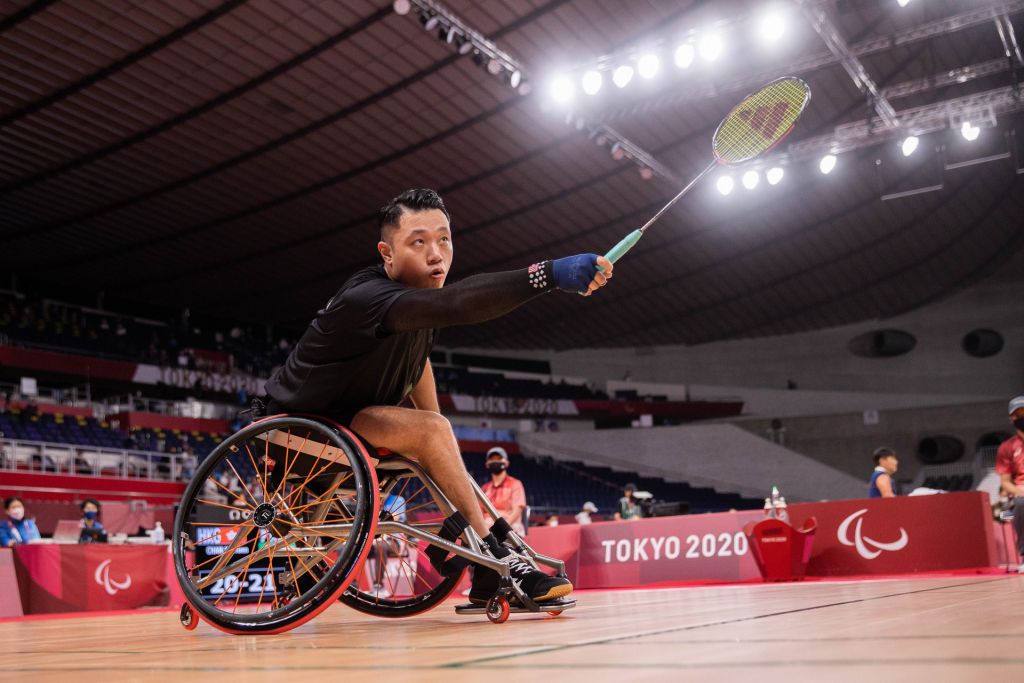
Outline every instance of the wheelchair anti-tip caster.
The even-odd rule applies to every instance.
[[[187,603],[182,604],[179,615],[181,625],[187,630],[194,630],[198,625],[198,619],[194,613],[190,605]]]

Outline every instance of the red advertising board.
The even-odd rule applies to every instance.
[[[991,512],[987,494],[980,492],[960,492],[938,495],[881,499],[864,499],[793,505],[789,511],[795,522],[813,514],[818,523],[814,549],[807,571],[808,575],[824,576],[903,573],[997,566]]]
[[[792,523],[800,527],[809,516],[818,519],[808,571],[807,576],[878,575],[993,567],[998,564],[987,495],[980,492],[964,492],[941,495],[890,499],[865,499],[793,505],[788,509]],[[747,523],[764,517],[760,510],[591,524],[580,527],[578,546],[573,535],[562,532],[563,527],[530,529],[529,542],[544,553],[568,561],[569,574],[578,588],[603,588],[644,585],[658,582],[696,580],[730,581],[756,579],[760,576],[742,528]]]
[[[14,561],[25,614],[61,612],[129,609],[146,605],[165,605],[168,599],[168,570],[169,554],[166,545],[122,546],[103,544],[70,545],[48,544],[15,546]]]

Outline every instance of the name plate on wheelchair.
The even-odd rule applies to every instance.
[[[275,430],[259,434],[255,438],[268,442],[268,450],[284,449],[277,453],[269,453],[272,458],[282,457],[286,454],[300,453],[347,467],[351,466],[348,457],[344,451],[336,446],[280,430]],[[369,461],[372,467],[377,464],[377,459],[370,457]]]

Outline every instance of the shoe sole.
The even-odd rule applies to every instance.
[[[574,590],[572,584],[563,584],[554,587],[543,595],[530,598],[535,602],[545,602],[561,598],[571,593]],[[484,599],[477,597],[470,596],[469,600],[472,604],[479,605],[484,605],[488,602],[489,598]]]

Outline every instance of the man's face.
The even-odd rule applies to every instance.
[[[898,468],[898,460],[896,456],[888,456],[880,459],[880,465],[890,474],[895,473]]]
[[[408,286],[418,288],[439,288],[443,286],[453,259],[453,250],[450,225],[444,213],[436,208],[420,211],[405,211],[401,217],[397,228],[392,233],[389,240],[378,244],[389,277]]]
[[[485,464],[492,476],[499,476],[507,470],[507,463],[500,457],[491,457],[493,458],[488,458]]]
[[[1024,419],[1024,408],[1019,408],[1011,414],[1009,418],[1011,423],[1015,423],[1018,420]],[[1016,423],[1014,426],[1016,427]]]

